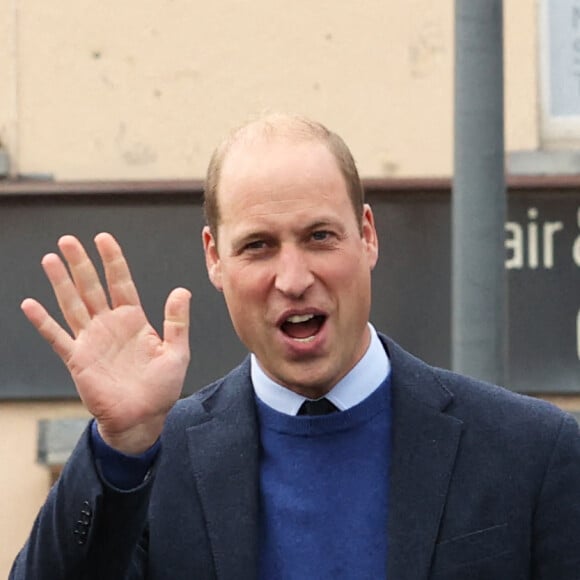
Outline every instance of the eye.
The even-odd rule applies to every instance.
[[[257,252],[255,251],[261,250],[266,247],[266,243],[262,240],[254,240],[254,241],[246,243],[242,249],[243,252]]]
[[[248,254],[250,255],[255,254],[261,254],[267,249],[268,245],[265,240],[253,240],[248,242],[241,247],[240,254]]]
[[[262,240],[256,240],[246,244],[243,249],[246,251],[250,251],[264,249],[262,248],[266,247],[266,243]]]
[[[332,235],[332,233],[328,231],[324,230],[317,230],[312,233],[312,239],[316,241],[325,241],[330,239]]]

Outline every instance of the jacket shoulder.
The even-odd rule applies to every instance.
[[[408,353],[388,337],[381,336],[392,363],[394,382],[397,388],[418,401],[426,402],[469,424],[479,424],[481,428],[534,431],[547,431],[546,436],[554,436],[565,422],[576,422],[569,414],[548,401],[511,391],[507,388],[431,365]]]

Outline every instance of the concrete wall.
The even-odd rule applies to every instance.
[[[352,147],[363,177],[448,176],[452,173],[453,1],[409,0],[400,3],[371,0],[348,2],[297,0],[214,0],[205,3],[182,0],[74,0],[7,0],[0,4],[0,141],[10,154],[13,175],[48,174],[59,180],[202,178],[211,149],[227,130],[261,109],[295,110],[322,120],[341,134]],[[6,577],[11,560],[24,541],[49,487],[48,471],[35,463],[37,420],[83,415],[78,403],[0,403],[0,577]],[[539,141],[537,121],[537,39],[535,3],[528,0],[510,0],[505,3],[506,142],[508,149],[535,149]]]
[[[0,459],[2,464],[0,471],[0,578],[7,578],[12,561],[28,535],[33,522],[40,507],[44,501],[50,486],[50,474],[47,468],[37,463],[37,429],[39,419],[58,419],[72,417],[84,417],[88,415],[79,403],[72,401],[54,403],[0,403]]]
[[[13,0],[0,6],[0,62],[5,73],[0,88],[0,137],[11,154],[14,173],[49,174],[59,179],[185,178],[202,176],[212,147],[227,129],[262,109],[290,109],[317,117],[336,129],[353,148],[364,176],[406,176],[449,175],[452,169],[453,1],[410,0],[402,4],[368,0],[357,2],[308,1],[220,0],[205,3],[182,0],[155,0],[116,2]],[[536,28],[534,3],[524,0],[505,1],[506,23],[507,144],[509,148],[535,148],[537,141],[536,108]]]

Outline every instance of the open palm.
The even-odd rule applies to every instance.
[[[60,356],[68,368],[81,398],[89,411],[96,418],[101,435],[112,446],[127,453],[139,453],[151,445],[160,434],[166,415],[180,395],[189,359],[188,331],[190,293],[182,288],[173,290],[166,301],[163,334],[162,339],[147,320],[121,249],[111,234],[100,234],[94,239],[104,266],[110,302],[93,265],[79,241],[71,236],[62,236],[58,245],[68,265],[68,271],[58,254],[47,254],[41,262],[52,286],[61,310],[73,336],[60,326],[35,299],[26,299],[22,304],[22,309],[27,317]]]

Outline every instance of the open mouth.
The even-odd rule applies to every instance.
[[[293,315],[287,318],[281,325],[281,330],[288,336],[294,340],[301,342],[308,342],[314,340],[323,325],[325,321],[326,317],[322,315],[306,314],[302,315]]]

